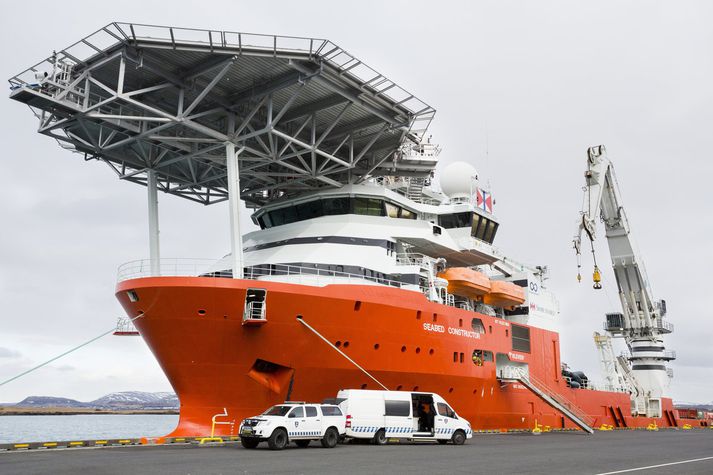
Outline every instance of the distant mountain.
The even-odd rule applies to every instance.
[[[123,409],[132,409],[136,408],[147,409],[177,409],[179,406],[178,398],[174,393],[168,392],[157,392],[153,393],[134,391],[111,393],[88,403],[92,407],[100,408]]]
[[[109,394],[90,402],[83,402],[67,398],[43,396],[30,396],[15,404],[4,404],[8,406],[43,408],[46,407],[58,407],[81,408],[99,409],[132,410],[169,409],[179,409],[179,402],[177,396],[171,392],[150,392],[128,391],[126,392],[118,392]]]
[[[74,407],[78,408],[89,407],[88,403],[84,403],[73,399],[57,397],[41,396],[30,396],[21,401],[16,404],[8,404],[23,407]]]

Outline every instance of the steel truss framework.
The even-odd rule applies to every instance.
[[[160,190],[205,204],[228,200],[226,144],[233,143],[239,158],[241,198],[254,207],[277,198],[327,186],[336,187],[381,175],[426,176],[432,169],[399,158],[402,144],[420,141],[436,111],[328,40],[112,23],[11,79],[12,98],[29,105],[40,121],[39,132],[57,140],[63,147],[107,163],[121,179],[146,185],[150,171],[154,173]]]

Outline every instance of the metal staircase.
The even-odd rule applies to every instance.
[[[422,194],[425,183],[425,179],[420,177],[411,177],[409,181],[406,194],[407,198],[415,202],[421,202],[423,193]]]
[[[548,404],[559,411],[584,431],[591,434],[595,431],[592,426],[595,421],[587,415],[572,402],[548,389],[545,384],[523,371],[519,371],[507,379],[514,380],[522,384]]]

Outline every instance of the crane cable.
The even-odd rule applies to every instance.
[[[54,357],[44,362],[10,378],[1,382],[0,383],[0,387],[5,385],[47,365],[83,347],[88,345],[97,340],[107,335],[116,331],[117,326],[114,326],[113,328],[98,335]],[[142,313],[137,316],[128,320],[131,322],[145,315]]]

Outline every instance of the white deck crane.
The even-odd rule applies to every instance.
[[[629,224],[621,200],[621,196],[612,165],[606,155],[605,147],[601,145],[588,149],[584,203],[574,240],[578,263],[580,269],[581,239],[583,230],[590,240],[594,262],[593,280],[595,289],[601,289],[601,277],[594,253],[594,241],[596,237],[596,221],[599,216],[604,223],[606,236],[623,312],[606,314],[605,329],[609,336],[624,338],[630,352],[630,368],[625,358],[617,358],[612,361],[613,351],[603,351],[607,345],[598,345],[605,367],[617,374],[604,374],[605,381],[619,380],[619,376],[631,373],[634,380],[623,386],[632,396],[632,413],[655,417],[661,417],[661,399],[670,382],[671,371],[665,364],[676,357],[672,351],[665,351],[663,335],[673,331],[672,325],[663,319],[666,312],[665,300],[655,302],[641,257],[633,243]]]

